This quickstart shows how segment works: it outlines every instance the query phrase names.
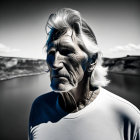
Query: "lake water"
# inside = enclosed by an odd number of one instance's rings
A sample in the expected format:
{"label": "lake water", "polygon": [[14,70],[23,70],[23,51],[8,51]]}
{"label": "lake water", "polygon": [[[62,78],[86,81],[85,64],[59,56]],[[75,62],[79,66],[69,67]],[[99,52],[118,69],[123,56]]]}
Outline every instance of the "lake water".
{"label": "lake water", "polygon": [[[0,140],[11,140],[9,139],[16,140],[27,140],[28,136],[28,119],[31,106],[32,103],[35,98],[42,94],[47,92],[51,90],[49,86],[49,77],[46,73],[41,75],[32,76],[26,77],[22,77],[0,82],[0,113],[1,111],[0,120],[1,127],[0,132]],[[114,93],[119,95],[130,101],[134,104],[139,108],[140,108],[140,77],[136,76],[123,75],[117,74],[109,74],[109,78],[112,81],[106,89],[110,90]]]}

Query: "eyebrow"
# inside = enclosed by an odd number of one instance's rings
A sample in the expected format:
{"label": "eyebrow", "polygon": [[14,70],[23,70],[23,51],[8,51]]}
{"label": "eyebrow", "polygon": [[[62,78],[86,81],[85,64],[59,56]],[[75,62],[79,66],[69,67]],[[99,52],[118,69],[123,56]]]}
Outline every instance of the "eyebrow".
{"label": "eyebrow", "polygon": [[74,45],[74,43],[72,42],[66,41],[61,42],[59,45],[64,46],[68,46],[73,47]]}
{"label": "eyebrow", "polygon": [[[59,49],[67,49],[73,51],[74,51],[74,46],[73,48],[74,45],[75,44],[67,41],[64,41],[60,43],[54,43],[56,42],[49,43],[47,50],[47,53],[50,49],[57,48],[58,46]],[[59,47],[60,45],[61,47],[59,48]]]}

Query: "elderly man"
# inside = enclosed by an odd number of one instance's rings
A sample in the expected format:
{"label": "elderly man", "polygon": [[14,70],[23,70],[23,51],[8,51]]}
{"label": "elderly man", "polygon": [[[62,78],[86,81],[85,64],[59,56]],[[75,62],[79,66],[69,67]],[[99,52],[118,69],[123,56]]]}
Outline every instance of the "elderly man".
{"label": "elderly man", "polygon": [[103,67],[101,61],[101,53],[96,40],[95,36],[93,32],[89,26],[81,16],[79,12],[68,8],[64,8],[59,10],[54,14],[50,15],[46,27],[50,29],[50,31],[47,30],[48,38],[46,47],[47,53],[47,62],[49,69],[52,92],[42,95],[35,100],[32,106],[30,115],[29,126],[29,136],[30,140],[34,139],[35,140],[140,140],[140,113],[138,109],[133,105],[127,101],[100,87],[107,85],[108,81],[105,77],[107,69]]}

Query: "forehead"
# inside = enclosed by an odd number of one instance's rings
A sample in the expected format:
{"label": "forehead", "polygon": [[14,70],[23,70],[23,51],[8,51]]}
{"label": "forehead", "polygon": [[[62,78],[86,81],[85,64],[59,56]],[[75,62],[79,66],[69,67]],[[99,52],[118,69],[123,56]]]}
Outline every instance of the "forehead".
{"label": "forehead", "polygon": [[75,45],[77,44],[76,39],[75,32],[70,29],[68,29],[64,34],[60,35],[61,34],[57,32],[56,34],[56,31],[54,31],[51,33],[47,42],[48,46],[50,45],[48,44],[58,45],[56,44],[68,45],[66,44]]}

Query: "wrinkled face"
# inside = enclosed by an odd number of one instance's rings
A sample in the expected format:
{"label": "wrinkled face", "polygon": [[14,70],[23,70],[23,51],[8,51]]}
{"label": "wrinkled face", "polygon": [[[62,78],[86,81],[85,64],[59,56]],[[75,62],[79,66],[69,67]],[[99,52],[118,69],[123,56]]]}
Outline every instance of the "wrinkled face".
{"label": "wrinkled face", "polygon": [[[77,44],[76,38],[75,36],[72,32],[72,30],[68,30],[65,34],[53,40],[54,39],[49,39],[47,50],[47,62],[49,67],[50,73],[51,86],[53,90],[58,91],[65,92],[77,87],[78,83],[82,80],[87,66],[88,56],[85,52],[81,50]],[[50,36],[51,37],[54,35]]]}

